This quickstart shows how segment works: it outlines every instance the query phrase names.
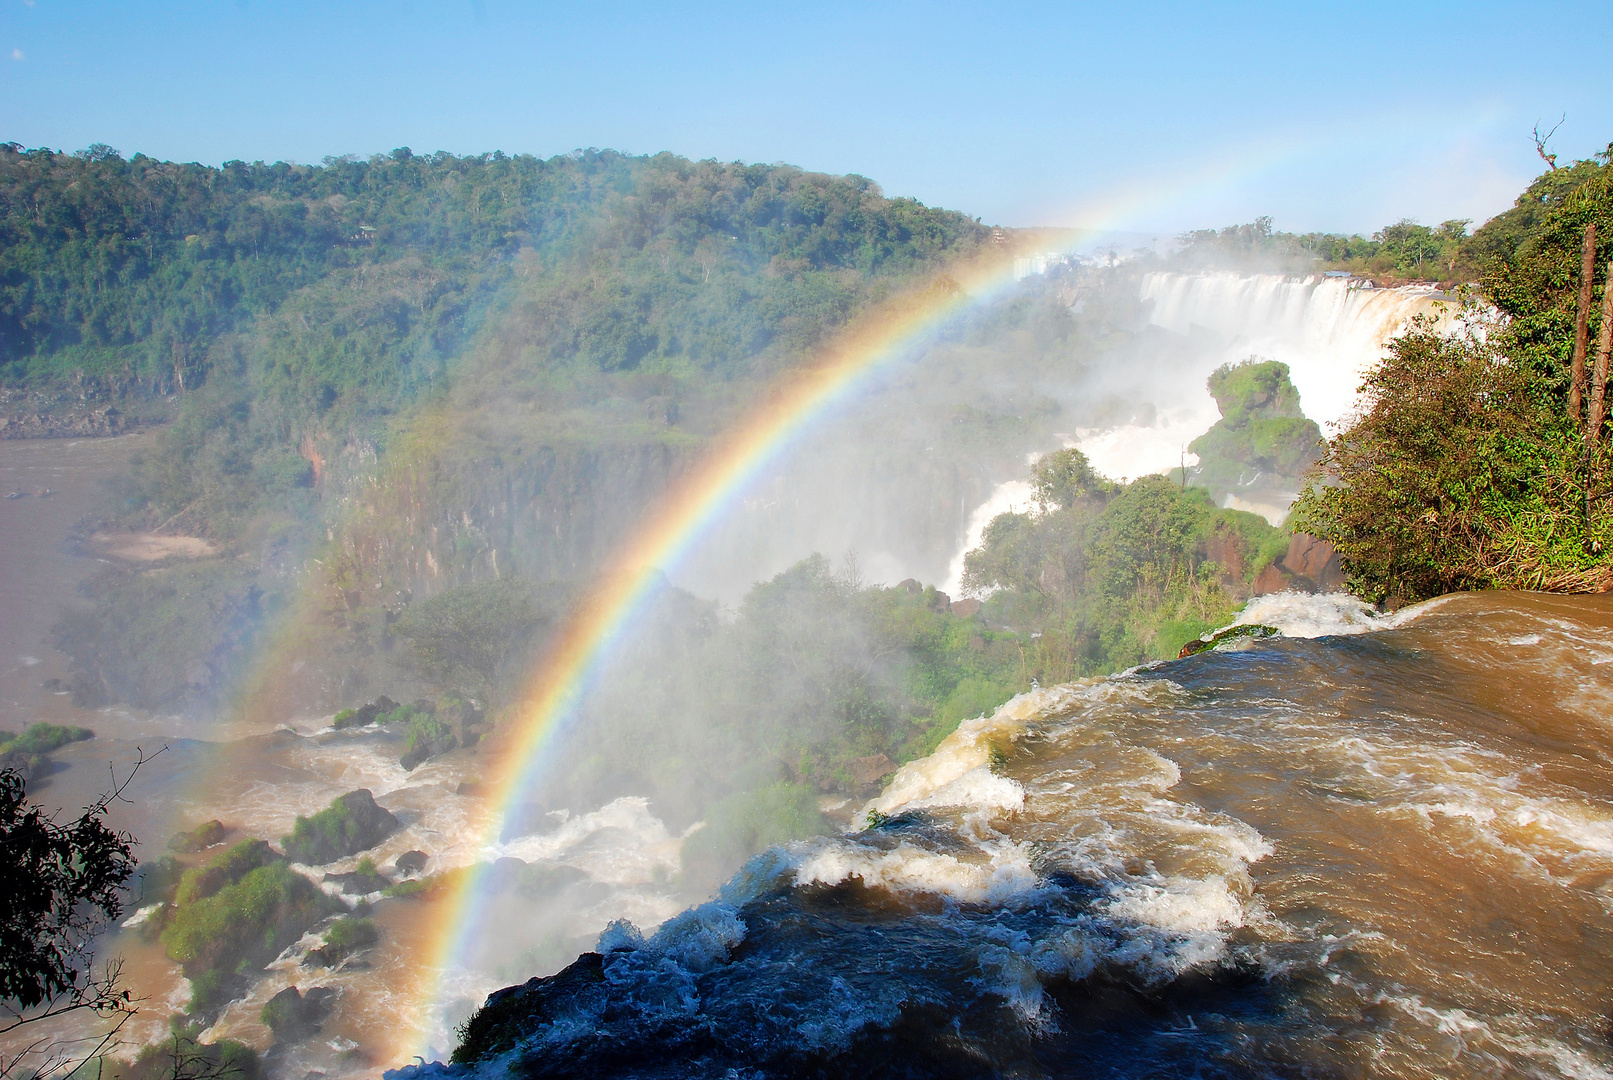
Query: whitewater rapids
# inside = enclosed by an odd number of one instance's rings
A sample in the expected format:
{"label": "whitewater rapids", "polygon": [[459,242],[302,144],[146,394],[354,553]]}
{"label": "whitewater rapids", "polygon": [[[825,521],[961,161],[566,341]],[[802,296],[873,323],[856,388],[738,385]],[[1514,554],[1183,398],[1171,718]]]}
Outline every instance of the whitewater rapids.
{"label": "whitewater rapids", "polygon": [[869,807],[870,829],[777,847],[753,860],[713,901],[670,919],[651,938],[620,922],[566,972],[494,995],[508,1047],[478,1066],[487,1075],[552,1076],[1290,1076],[1613,1076],[1607,1031],[1613,966],[1613,598],[1487,594],[1456,596],[1383,618],[1349,597],[1275,597],[1250,614],[1289,633],[1099,680],[1033,691],[958,729],[931,757],[906,765]]}

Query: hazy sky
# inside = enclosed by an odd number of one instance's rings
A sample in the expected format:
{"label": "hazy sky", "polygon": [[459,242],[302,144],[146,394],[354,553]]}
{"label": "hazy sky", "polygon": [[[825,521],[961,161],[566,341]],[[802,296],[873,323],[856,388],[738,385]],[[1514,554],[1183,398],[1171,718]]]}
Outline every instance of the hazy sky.
{"label": "hazy sky", "polygon": [[512,3],[505,0],[381,3],[71,3],[58,0],[0,0],[0,138],[70,150],[104,141],[124,152],[215,164],[231,158],[317,162],[327,155],[392,150],[555,154],[586,146],[770,162],[871,176],[887,190],[1005,224],[1098,224],[1161,232],[1274,216],[1279,228],[1367,231],[1400,218],[1484,218],[1504,208],[1540,166],[1528,137],[1536,121],[1568,116],[1553,144],[1565,159],[1589,155],[1613,139],[1613,2],[1407,5],[1350,2],[1266,4],[758,4]]}

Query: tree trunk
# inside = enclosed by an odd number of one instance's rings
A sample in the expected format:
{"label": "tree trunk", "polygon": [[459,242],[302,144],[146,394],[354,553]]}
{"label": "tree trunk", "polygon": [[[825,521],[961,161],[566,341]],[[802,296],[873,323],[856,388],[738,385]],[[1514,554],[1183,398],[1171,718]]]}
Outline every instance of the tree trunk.
{"label": "tree trunk", "polygon": [[1586,430],[1586,443],[1593,448],[1597,446],[1606,414],[1606,388],[1609,377],[1610,351],[1613,351],[1613,259],[1610,259],[1604,276],[1603,293],[1590,392],[1589,417]]}
{"label": "tree trunk", "polygon": [[1571,417],[1576,424],[1581,420],[1582,387],[1585,380],[1585,358],[1588,341],[1588,322],[1594,279],[1596,226],[1593,221],[1585,227],[1582,254],[1582,265],[1576,317],[1576,331],[1571,364],[1571,383],[1568,396],[1568,408]]}

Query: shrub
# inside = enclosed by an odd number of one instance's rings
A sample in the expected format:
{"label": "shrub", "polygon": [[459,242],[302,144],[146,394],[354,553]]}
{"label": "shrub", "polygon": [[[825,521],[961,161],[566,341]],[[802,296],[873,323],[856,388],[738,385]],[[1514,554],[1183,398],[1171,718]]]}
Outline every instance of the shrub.
{"label": "shrub", "polygon": [[324,810],[310,817],[297,816],[292,833],[281,838],[288,857],[295,861],[311,865],[327,863],[374,846],[399,827],[399,822],[391,813],[378,806],[367,789],[361,789],[338,797]]}
{"label": "shrub", "polygon": [[0,736],[0,755],[14,752],[29,755],[46,754],[70,743],[94,738],[94,733],[86,728],[56,725],[44,722],[32,724],[22,735]]}
{"label": "shrub", "polygon": [[1446,338],[1425,320],[1389,344],[1389,354],[1362,386],[1364,409],[1358,421],[1335,440],[1320,465],[1328,481],[1305,492],[1295,507],[1296,525],[1335,544],[1352,590],[1371,600],[1411,602],[1455,590],[1483,588],[1591,588],[1602,576],[1596,549],[1613,541],[1606,519],[1586,521],[1584,487],[1577,482],[1583,450],[1575,434],[1532,400],[1527,369],[1506,359],[1495,347],[1474,336]]}
{"label": "shrub", "polygon": [[185,883],[161,940],[170,958],[182,964],[192,983],[191,1011],[208,1011],[223,1003],[248,972],[268,962],[328,912],[334,904],[311,883],[280,860],[256,867],[208,896],[186,899]]}

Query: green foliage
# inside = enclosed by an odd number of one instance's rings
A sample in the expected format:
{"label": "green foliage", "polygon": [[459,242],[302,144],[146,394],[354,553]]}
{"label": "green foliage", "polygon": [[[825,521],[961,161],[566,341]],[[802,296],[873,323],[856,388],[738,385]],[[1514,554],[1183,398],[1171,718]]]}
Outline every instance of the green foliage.
{"label": "green foliage", "polygon": [[178,904],[187,905],[215,894],[222,888],[237,881],[247,873],[277,860],[277,856],[267,842],[259,839],[250,838],[238,842],[203,865],[186,870],[181,877],[175,899]]}
{"label": "green foliage", "polygon": [[305,1008],[300,997],[294,998],[289,995],[277,994],[266,1003],[260,1012],[259,1017],[261,1023],[268,1027],[279,1041],[292,1032],[299,1031],[304,1025]]}
{"label": "green foliage", "polygon": [[1453,590],[1496,587],[1585,588],[1600,580],[1598,547],[1613,540],[1606,517],[1585,521],[1581,446],[1573,433],[1530,401],[1528,370],[1505,359],[1494,345],[1475,338],[1448,338],[1422,323],[1390,343],[1389,355],[1364,383],[1365,410],[1359,422],[1337,438],[1321,464],[1333,482],[1308,489],[1294,510],[1299,526],[1334,543],[1353,590],[1370,599],[1407,603]]}
{"label": "green foliage", "polygon": [[[1613,165],[1603,156],[1542,175],[1510,210],[1478,231],[1473,242],[1490,259],[1482,289],[1506,318],[1486,334],[1446,338],[1422,321],[1390,344],[1388,356],[1362,387],[1366,408],[1358,422],[1338,438],[1322,463],[1326,483],[1307,492],[1295,510],[1305,529],[1334,542],[1353,588],[1369,597],[1399,604],[1459,589],[1502,587],[1581,591],[1603,588],[1610,574],[1606,549],[1613,540],[1613,511],[1605,480],[1613,466],[1604,429],[1594,450],[1587,446],[1583,420],[1569,416],[1567,405],[1583,235],[1587,224],[1598,226],[1597,266],[1613,257]],[[1598,330],[1602,284],[1592,292],[1591,333]]]}
{"label": "green foliage", "polygon": [[1207,381],[1222,417],[1209,431],[1195,439],[1188,448],[1200,458],[1199,466],[1188,474],[1192,482],[1220,495],[1262,482],[1292,485],[1290,493],[1320,454],[1322,442],[1320,428],[1304,415],[1286,363],[1250,361],[1222,366]]}
{"label": "green foliage", "polygon": [[104,818],[115,794],[95,800],[76,820],[63,825],[27,800],[25,780],[15,769],[0,769],[0,879],[6,883],[0,890],[0,997],[27,1010],[46,1002],[75,1001],[98,1011],[112,1011],[122,1007],[103,1004],[97,975],[90,969],[90,948],[96,934],[122,917],[123,888],[136,867],[131,838],[107,828]]}
{"label": "green foliage", "polygon": [[182,964],[192,983],[191,1011],[208,1012],[226,1001],[246,975],[271,960],[329,911],[333,903],[304,877],[292,871],[285,862],[277,860],[253,868],[210,893],[198,890],[187,896],[188,873],[161,939],[169,957]]}
{"label": "green foliage", "polygon": [[418,672],[431,683],[485,699],[498,683],[504,663],[524,650],[534,631],[548,616],[526,583],[514,577],[502,577],[476,583],[456,586],[411,605],[393,627],[393,633],[408,643]]}
{"label": "green foliage", "polygon": [[280,839],[288,858],[309,865],[324,864],[374,846],[398,827],[397,819],[375,803],[369,791],[361,789],[338,797],[325,809],[308,818],[298,814],[292,832]]}
{"label": "green foliage", "polygon": [[46,754],[68,744],[93,738],[93,731],[80,727],[54,725],[46,722],[36,722],[20,735],[0,736],[0,754],[17,753],[28,755]]}
{"label": "green foliage", "polygon": [[220,821],[215,819],[203,823],[194,829],[178,833],[171,838],[168,845],[170,850],[182,852],[199,852],[220,843],[231,830]]}
{"label": "green foliage", "polygon": [[442,878],[438,875],[407,879],[388,886],[384,891],[385,896],[392,898],[412,898],[433,894],[443,886]]}
{"label": "green foliage", "polygon": [[1082,452],[1072,447],[1042,456],[1032,468],[1031,480],[1037,503],[1044,510],[1068,509],[1084,498],[1109,494],[1114,488],[1114,483],[1099,475]]}
{"label": "green foliage", "polygon": [[379,931],[373,920],[352,916],[345,916],[336,920],[326,932],[323,945],[320,950],[325,965],[333,967],[352,954],[369,947],[379,941]]}
{"label": "green foliage", "polygon": [[986,610],[991,619],[1035,632],[1022,646],[1021,677],[1053,682],[1114,671],[1151,659],[1174,657],[1185,643],[1231,615],[1259,568],[1286,547],[1286,534],[1255,515],[1216,508],[1203,488],[1184,488],[1162,476],[1148,476],[1122,487],[1105,481],[1063,507],[1034,514],[1002,514],[985,528],[980,547],[965,556],[965,591],[987,595]]}

